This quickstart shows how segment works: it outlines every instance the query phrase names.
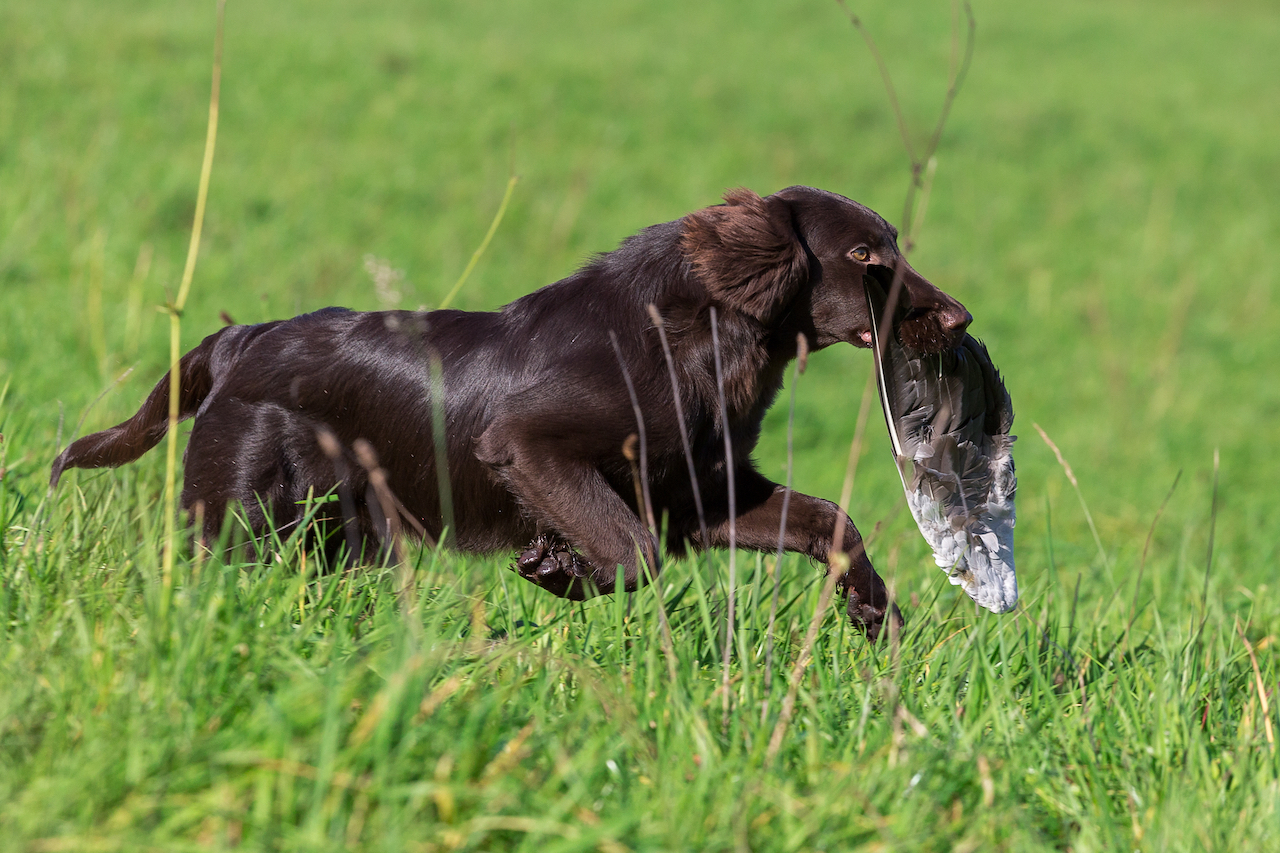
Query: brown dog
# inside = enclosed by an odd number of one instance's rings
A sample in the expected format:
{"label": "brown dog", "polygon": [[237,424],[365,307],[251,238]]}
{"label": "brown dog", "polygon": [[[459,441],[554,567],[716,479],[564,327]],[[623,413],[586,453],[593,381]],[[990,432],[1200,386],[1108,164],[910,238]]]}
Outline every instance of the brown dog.
{"label": "brown dog", "polygon": [[[837,540],[850,562],[840,581],[851,620],[875,638],[893,607],[852,523],[829,501],[792,492],[782,530],[783,488],[755,471],[750,456],[801,334],[815,350],[840,342],[869,347],[871,326],[862,278],[870,271],[887,282],[896,269],[912,308],[898,328],[903,343],[921,353],[955,347],[971,319],[964,307],[916,273],[899,254],[895,229],[870,209],[835,194],[796,186],[764,198],[742,189],[727,194],[726,202],[644,230],[570,276],[491,313],[453,311],[358,313],[333,307],[285,321],[224,328],[181,359],[181,418],[196,417],[185,456],[184,508],[204,507],[206,542],[216,538],[229,506],[240,503],[254,531],[285,530],[302,522],[308,495],[339,495],[324,523],[347,534],[327,537],[333,547],[382,547],[400,516],[434,538],[450,523],[457,548],[481,553],[523,548],[516,565],[523,576],[557,595],[575,598],[612,589],[620,566],[627,590],[641,583],[644,563],[657,572],[659,545],[640,506],[624,443],[638,431],[646,437],[643,466],[655,518],[668,518],[664,544],[670,553],[729,544],[729,483],[733,482],[738,547],[798,551],[826,563]],[[138,458],[167,432],[170,380],[165,377],[131,420],[74,442],[53,463],[53,484],[66,468],[115,466]],[[352,449],[365,441],[375,454],[394,501],[389,512],[370,486],[369,459],[362,466]],[[442,414],[447,478],[438,476],[432,412]],[[674,365],[670,372],[650,305],[662,316]],[[733,446],[732,473],[726,464],[725,423]],[[443,394],[430,395],[433,360]]]}

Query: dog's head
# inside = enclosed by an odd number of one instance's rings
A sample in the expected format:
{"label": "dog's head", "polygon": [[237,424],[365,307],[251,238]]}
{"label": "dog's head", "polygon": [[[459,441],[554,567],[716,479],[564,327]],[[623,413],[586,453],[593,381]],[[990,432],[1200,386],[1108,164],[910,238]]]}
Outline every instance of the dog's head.
{"label": "dog's head", "polygon": [[723,204],[693,212],[683,219],[682,249],[713,298],[770,326],[796,327],[818,348],[841,341],[869,348],[872,328],[862,279],[870,264],[896,270],[911,308],[897,329],[904,345],[920,353],[936,353],[958,345],[972,319],[965,307],[918,274],[899,253],[896,230],[874,211],[842,196],[808,187],[792,187],[763,198],[744,188],[727,193]]}

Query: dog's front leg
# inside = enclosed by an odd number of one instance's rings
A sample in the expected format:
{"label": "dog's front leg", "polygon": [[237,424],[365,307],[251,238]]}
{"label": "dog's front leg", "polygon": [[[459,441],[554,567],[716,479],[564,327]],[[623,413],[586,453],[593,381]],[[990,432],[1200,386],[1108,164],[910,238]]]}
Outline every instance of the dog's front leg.
{"label": "dog's front leg", "polygon": [[[839,577],[839,586],[846,599],[846,609],[852,624],[864,631],[870,640],[877,640],[889,619],[899,628],[904,624],[903,618],[866,554],[861,535],[849,518],[833,502],[792,491],[787,502],[786,525],[782,531],[782,510],[786,488],[768,480],[753,469],[736,470],[738,503],[735,524],[735,543],[739,547],[768,552],[778,549],[780,529],[784,550],[803,553],[830,566],[833,554],[840,553],[848,558],[848,566]],[[727,520],[711,526],[707,533],[713,546],[728,546],[729,525]]]}

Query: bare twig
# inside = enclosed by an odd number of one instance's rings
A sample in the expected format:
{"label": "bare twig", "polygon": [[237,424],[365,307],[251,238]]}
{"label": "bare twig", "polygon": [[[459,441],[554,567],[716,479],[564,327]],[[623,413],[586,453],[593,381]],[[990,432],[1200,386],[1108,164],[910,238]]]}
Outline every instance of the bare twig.
{"label": "bare twig", "polygon": [[1197,635],[1202,631],[1207,618],[1207,602],[1210,578],[1213,560],[1215,543],[1216,521],[1218,509],[1219,463],[1219,449],[1215,447],[1214,454],[1213,480],[1211,500],[1211,512],[1204,581],[1202,592],[1202,616]]}
{"label": "bare twig", "polygon": [[[918,153],[912,143],[905,116],[884,57],[860,18],[851,11],[844,0],[836,0],[866,44],[879,70],[905,148],[911,163],[911,180],[904,203],[901,256],[895,268],[884,315],[881,319],[881,329],[889,326],[902,290],[907,257],[914,247],[916,234],[923,219],[936,169],[936,152],[950,112],[970,67],[975,43],[976,23],[968,0],[964,0],[962,7],[967,24],[962,55],[957,15],[953,14],[952,49],[947,88],[938,118],[923,150]],[[845,488],[840,505],[842,514],[846,512],[857,459],[851,454]],[[835,550],[842,544],[845,519],[838,516],[834,533]],[[921,196],[919,217],[916,213],[918,192]],[[864,392],[864,408],[869,400]],[[860,413],[860,424],[864,416]]]}
{"label": "bare twig", "polygon": [[1157,526],[1181,478],[1182,471],[1180,468],[1166,496],[1154,517],[1145,541],[1137,574],[1134,583],[1134,590],[1129,619],[1122,640],[1123,644],[1127,646],[1128,639],[1133,625],[1137,617],[1138,597],[1149,549]]}
{"label": "bare twig", "polygon": [[1038,423],[1033,423],[1034,428],[1038,431],[1042,438],[1054,453],[1078,497],[1104,566],[1109,569],[1110,563],[1096,526],[1073,471],[1057,446]]}
{"label": "bare twig", "polygon": [[722,676],[723,726],[727,730],[730,700],[729,695],[729,667],[735,627],[736,563],[736,490],[735,467],[725,393],[718,330],[718,317],[716,309],[713,305],[710,309],[710,318],[718,399],[725,449],[728,496],[728,524],[729,580],[725,641],[723,652]]}
{"label": "bare twig", "polygon": [[[425,536],[425,532],[390,489],[386,471],[381,467],[373,446],[366,439],[357,439],[352,447],[358,462],[366,469],[370,486],[373,490],[386,525],[384,546],[398,567],[397,596],[402,614],[407,618],[414,613],[416,602],[413,591],[416,586],[417,567],[407,559],[400,523],[401,516],[405,517]],[[422,625],[415,619],[406,618],[406,623],[415,636],[419,634]],[[473,611],[473,624],[481,618]],[[477,608],[483,607],[482,602],[477,602]],[[473,637],[479,636],[478,632],[473,631]]]}
{"label": "bare twig", "polygon": [[772,682],[776,619],[779,602],[782,562],[784,551],[785,536],[793,475],[793,447],[796,400],[796,388],[799,376],[806,370],[809,349],[807,338],[801,332],[797,336],[797,354],[790,395],[786,444],[787,463],[783,499],[779,523],[778,546],[775,554],[773,583],[770,613],[767,631],[766,665],[765,678],[766,696],[762,709],[761,723],[767,720],[769,708],[769,692]]}
{"label": "bare twig", "polygon": [[[800,680],[811,659],[812,651],[820,627],[841,576],[851,565],[850,555],[843,550],[843,535],[847,512],[870,409],[870,401],[874,384],[870,377],[864,388],[854,439],[851,445],[844,486],[837,514],[837,526],[831,553],[828,558],[828,572],[799,655],[793,665],[786,694],[778,721],[775,725],[766,753],[766,764],[770,765],[777,756],[794,710]],[[861,546],[864,552],[867,544],[865,538]]]}
{"label": "bare twig", "polygon": [[905,200],[903,223],[903,253],[908,254],[914,245],[916,230],[914,218],[916,192],[923,190],[927,193],[926,170],[932,170],[932,163],[952,107],[969,70],[975,45],[976,23],[968,0],[961,4],[966,20],[966,30],[962,57],[957,64],[956,58],[960,51],[958,28],[953,16],[952,41],[952,55],[947,89],[937,121],[922,151],[918,154],[913,146],[902,109],[886,62],[878,47],[859,17],[852,13],[844,0],[837,0],[854,27],[863,38],[879,70],[905,148],[911,163],[912,181]]}
{"label": "bare twig", "polygon": [[1265,725],[1265,733],[1271,752],[1275,754],[1275,738],[1270,711],[1268,694],[1264,684],[1255,652],[1237,618],[1236,623],[1236,629],[1245,647],[1251,662],[1255,678],[1255,684],[1259,697]]}
{"label": "bare twig", "polygon": [[860,18],[849,9],[844,0],[837,0],[852,24],[863,38],[879,70],[899,131],[905,149],[913,164],[917,161],[909,132],[906,126],[905,115],[901,108],[893,82],[885,61],[875,42],[864,26]]}
{"label": "bare twig", "polygon": [[674,404],[684,453],[692,485],[695,508],[698,519],[702,545],[706,547],[709,543],[707,525],[693,456],[679,388],[677,375],[663,320],[655,305],[649,304],[648,310],[652,321],[658,332],[672,386]]}
{"label": "bare twig", "polygon": [[404,554],[397,501],[392,494],[388,482],[386,471],[381,467],[375,450],[366,439],[357,439],[353,444],[352,448],[360,465],[365,468],[385,523],[386,545],[396,562],[404,562]]}
{"label": "bare twig", "polygon": [[[911,180],[904,202],[901,257],[896,266],[880,328],[888,328],[900,295],[906,259],[914,248],[918,231],[923,223],[937,163],[935,155],[949,114],[970,66],[975,42],[976,23],[968,0],[962,4],[967,24],[962,58],[957,64],[957,56],[960,52],[958,23],[953,9],[952,48],[948,84],[938,119],[923,151],[918,156],[911,141],[904,114],[885,59],[860,18],[849,9],[844,0],[837,0],[854,27],[863,38],[879,70],[904,146],[910,160]],[[920,196],[918,216],[916,200],[917,192]]]}
{"label": "bare twig", "polygon": [[[949,114],[969,68],[974,48],[976,25],[968,0],[962,6],[967,23],[962,60],[955,59],[960,52],[958,22],[953,14],[952,53],[947,90],[938,119],[923,151],[918,154],[912,143],[904,114],[884,58],[860,19],[850,11],[844,0],[837,0],[855,28],[862,36],[880,72],[901,137],[911,163],[911,179],[904,205],[902,259],[896,266],[882,328],[889,324],[901,290],[907,256],[914,246],[916,232],[923,217],[936,168],[935,155]],[[828,574],[800,654],[795,663],[781,714],[772,734],[766,755],[766,762],[771,763],[776,757],[794,708],[799,681],[809,661],[819,625],[832,596],[841,570],[848,570],[850,556],[842,550],[849,503],[874,383],[874,372],[865,387],[836,521]],[[917,192],[923,194],[919,217],[915,216]]]}
{"label": "bare twig", "polygon": [[349,473],[339,440],[329,429],[323,427],[317,430],[317,442],[322,451],[334,467],[340,509],[343,519],[343,529],[348,548],[349,559],[358,559],[360,555],[360,545],[359,522],[355,505],[348,480]]}
{"label": "bare twig", "polygon": [[638,509],[644,512],[649,532],[654,541],[653,546],[656,555],[657,526],[650,495],[647,462],[647,436],[641,407],[615,332],[609,329],[609,335],[629,396],[637,423],[639,450],[639,471],[641,494],[637,497],[642,499]]}
{"label": "bare twig", "polygon": [[665,609],[661,586],[657,583],[658,531],[649,488],[647,457],[647,436],[641,407],[615,332],[610,330],[609,335],[632,405],[636,420],[638,432],[628,437],[623,447],[623,453],[631,466],[636,488],[637,507],[643,507],[651,539],[653,565],[645,552],[640,554],[641,571],[645,572],[648,582],[656,596],[664,653],[668,666],[669,676],[674,684],[678,674],[678,665],[674,648],[674,641]]}

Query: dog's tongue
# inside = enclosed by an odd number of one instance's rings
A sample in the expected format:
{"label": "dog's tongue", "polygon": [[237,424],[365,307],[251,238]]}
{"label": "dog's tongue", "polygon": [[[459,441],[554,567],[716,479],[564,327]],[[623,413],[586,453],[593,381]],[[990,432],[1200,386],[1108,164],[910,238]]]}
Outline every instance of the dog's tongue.
{"label": "dog's tongue", "polygon": [[872,341],[872,332],[868,330],[861,333],[860,336],[861,340],[869,346],[871,345]]}

